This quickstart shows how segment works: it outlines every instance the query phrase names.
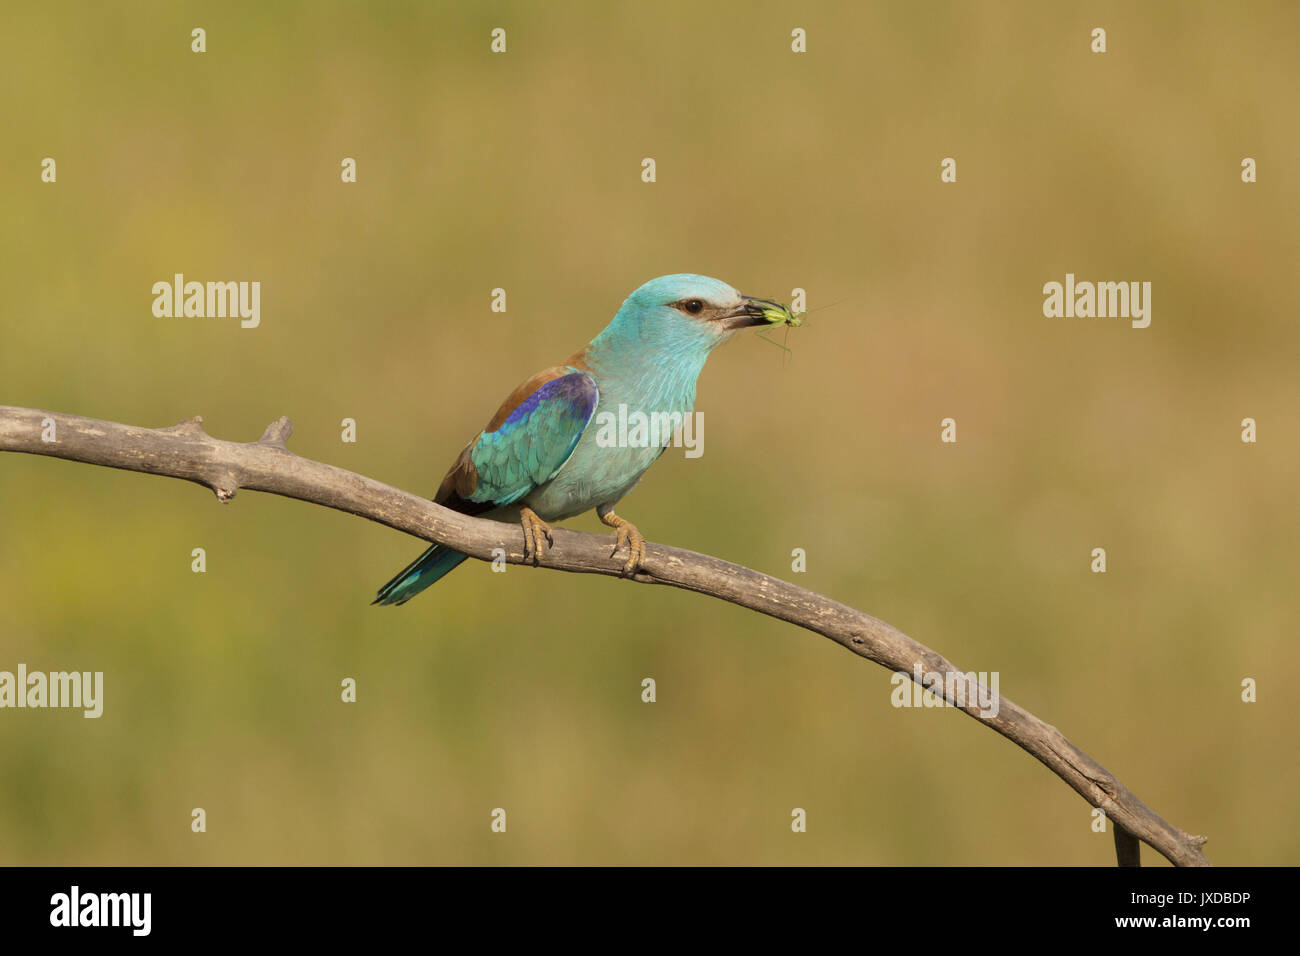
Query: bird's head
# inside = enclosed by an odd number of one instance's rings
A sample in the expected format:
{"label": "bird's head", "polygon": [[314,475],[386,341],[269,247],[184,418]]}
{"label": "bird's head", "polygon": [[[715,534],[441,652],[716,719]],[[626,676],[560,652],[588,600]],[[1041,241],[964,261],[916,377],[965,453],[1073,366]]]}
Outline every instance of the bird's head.
{"label": "bird's head", "polygon": [[656,278],[644,284],[627,298],[611,326],[622,326],[625,333],[635,331],[645,343],[663,343],[677,349],[707,353],[741,329],[772,324],[772,310],[786,311],[784,307],[772,301],[744,295],[720,280],[695,274],[676,274]]}

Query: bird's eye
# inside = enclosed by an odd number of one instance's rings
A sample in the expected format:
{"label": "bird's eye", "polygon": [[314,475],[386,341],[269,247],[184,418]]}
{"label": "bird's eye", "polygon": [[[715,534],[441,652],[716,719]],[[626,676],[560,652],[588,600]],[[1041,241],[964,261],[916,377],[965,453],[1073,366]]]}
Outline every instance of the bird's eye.
{"label": "bird's eye", "polygon": [[698,315],[703,311],[704,303],[698,299],[690,299],[682,303],[683,310],[692,315]]}

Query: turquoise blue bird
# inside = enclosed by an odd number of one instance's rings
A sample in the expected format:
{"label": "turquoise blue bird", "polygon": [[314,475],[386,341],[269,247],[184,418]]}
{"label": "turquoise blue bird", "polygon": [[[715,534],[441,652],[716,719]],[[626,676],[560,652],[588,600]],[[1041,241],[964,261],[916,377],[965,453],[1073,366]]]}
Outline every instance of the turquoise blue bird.
{"label": "turquoise blue bird", "polygon": [[[601,522],[615,529],[614,554],[626,547],[625,575],[634,573],[645,558],[645,540],[634,524],[613,511],[663,451],[672,434],[660,435],[661,442],[610,442],[609,433],[593,425],[619,415],[690,415],[693,411],[697,380],[711,351],[742,329],[774,323],[791,313],[773,301],[746,296],[719,280],[690,273],[653,278],[630,295],[604,330],[571,357],[530,377],[509,395],[485,428],[462,450],[432,500],[459,513],[522,523],[527,555],[536,565],[552,538],[550,524],[595,509]],[[436,543],[382,587],[373,604],[401,605],[460,565],[468,556]]]}

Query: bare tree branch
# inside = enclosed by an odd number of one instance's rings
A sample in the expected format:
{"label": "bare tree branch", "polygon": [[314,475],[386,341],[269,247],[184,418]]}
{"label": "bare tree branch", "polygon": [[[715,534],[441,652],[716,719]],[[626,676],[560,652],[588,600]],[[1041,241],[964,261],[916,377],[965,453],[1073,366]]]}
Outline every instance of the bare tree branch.
{"label": "bare tree branch", "polygon": [[1138,839],[1126,831],[1123,826],[1118,823],[1113,823],[1113,833],[1118,867],[1140,867],[1140,845]]}
{"label": "bare tree branch", "polygon": [[[285,417],[272,424],[257,443],[233,443],[207,436],[198,417],[168,428],[150,429],[31,409],[0,406],[0,451],[16,451],[189,480],[212,489],[221,501],[229,501],[239,489],[267,492],[310,502],[364,517],[425,540],[445,544],[476,558],[491,561],[494,549],[503,549],[509,563],[525,563],[523,535],[520,526],[464,516],[419,497],[346,470],[296,456],[284,447],[293,427]],[[975,680],[964,676],[945,658],[878,619],[806,589],[717,558],[657,544],[648,544],[645,562],[634,578],[643,583],[665,584],[716,597],[819,633],[858,655],[900,674],[949,675],[966,694],[946,694],[941,680],[923,677],[937,694],[1033,755],[1112,822],[1119,864],[1138,865],[1138,838],[1178,865],[1210,865],[1200,850],[1205,841],[1164,821],[1100,765],[1052,727],[1003,697],[994,716],[982,716]],[[621,576],[623,560],[610,557],[610,537],[557,528],[542,565],[553,569]]]}

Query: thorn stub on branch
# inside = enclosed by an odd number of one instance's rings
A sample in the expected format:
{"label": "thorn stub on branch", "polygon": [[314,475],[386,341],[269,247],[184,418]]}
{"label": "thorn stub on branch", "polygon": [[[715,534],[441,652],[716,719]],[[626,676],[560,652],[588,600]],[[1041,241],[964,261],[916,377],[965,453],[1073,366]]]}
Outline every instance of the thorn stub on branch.
{"label": "thorn stub on branch", "polygon": [[239,487],[238,483],[233,473],[228,472],[209,482],[209,486],[213,491],[220,503],[226,503],[235,497]]}
{"label": "thorn stub on branch", "polygon": [[1117,860],[1117,866],[1125,868],[1141,867],[1140,844],[1139,839],[1117,823],[1112,820],[1113,835]]}
{"label": "thorn stub on branch", "polygon": [[203,419],[200,415],[184,420],[173,426],[161,430],[167,432],[194,435],[205,435],[203,428]]}
{"label": "thorn stub on branch", "polygon": [[261,444],[266,444],[284,448],[288,438],[292,435],[293,429],[292,423],[288,417],[283,416],[267,426],[259,442]]}

